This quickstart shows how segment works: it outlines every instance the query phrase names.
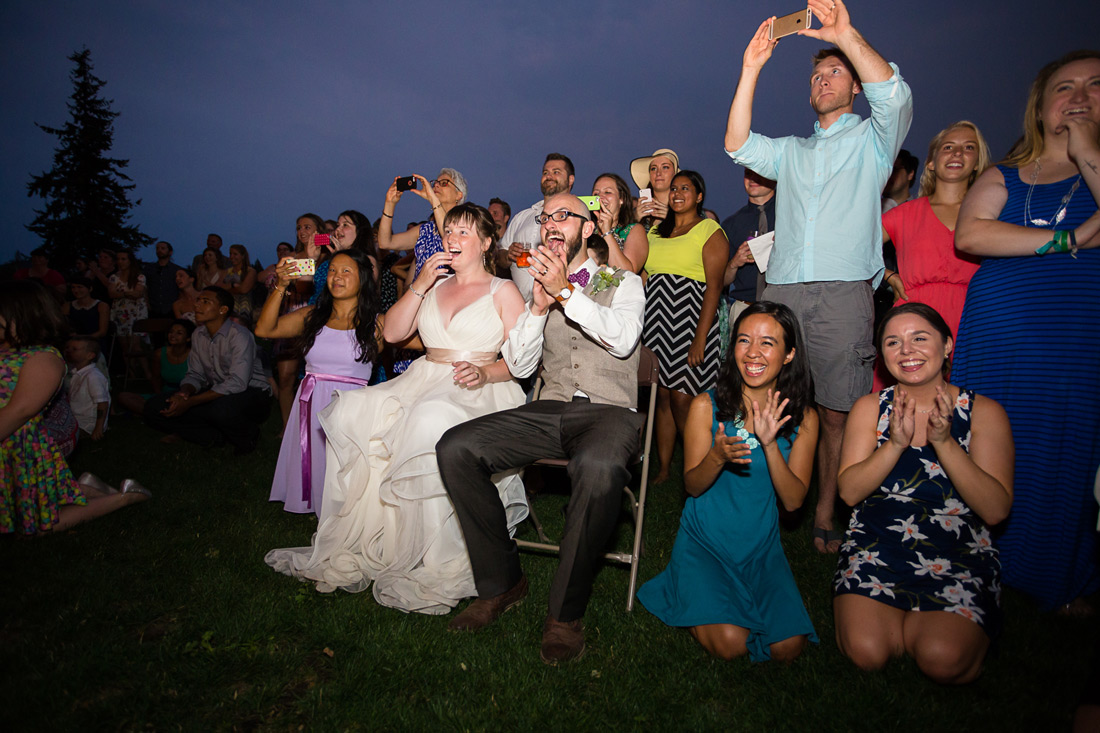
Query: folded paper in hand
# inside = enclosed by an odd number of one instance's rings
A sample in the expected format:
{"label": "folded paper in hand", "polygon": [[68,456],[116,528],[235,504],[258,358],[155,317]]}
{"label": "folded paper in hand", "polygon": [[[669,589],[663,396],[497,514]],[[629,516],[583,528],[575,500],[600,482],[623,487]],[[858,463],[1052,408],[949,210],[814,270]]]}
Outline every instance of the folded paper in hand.
{"label": "folded paper in hand", "polygon": [[760,272],[766,272],[771,252],[774,246],[775,234],[773,231],[748,240],[747,243],[753,256],[756,265]]}

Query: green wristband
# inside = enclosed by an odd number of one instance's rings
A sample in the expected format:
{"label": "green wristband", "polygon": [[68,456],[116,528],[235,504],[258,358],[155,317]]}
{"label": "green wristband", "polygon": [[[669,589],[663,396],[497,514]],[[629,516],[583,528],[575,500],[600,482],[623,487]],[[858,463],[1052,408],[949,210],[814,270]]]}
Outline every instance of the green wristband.
{"label": "green wristband", "polygon": [[1059,230],[1053,232],[1052,239],[1040,247],[1035,250],[1037,255],[1044,255],[1051,251],[1061,253],[1069,253],[1075,258],[1077,249],[1075,234],[1072,230]]}

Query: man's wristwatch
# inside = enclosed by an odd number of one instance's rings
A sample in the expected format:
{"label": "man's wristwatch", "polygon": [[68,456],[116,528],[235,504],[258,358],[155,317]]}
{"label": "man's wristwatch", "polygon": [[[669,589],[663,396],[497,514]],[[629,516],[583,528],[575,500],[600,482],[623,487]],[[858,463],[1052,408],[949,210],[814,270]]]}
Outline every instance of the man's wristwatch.
{"label": "man's wristwatch", "polygon": [[567,282],[566,287],[562,289],[559,293],[555,298],[557,302],[562,303],[570,297],[574,288],[573,287],[572,283]]}

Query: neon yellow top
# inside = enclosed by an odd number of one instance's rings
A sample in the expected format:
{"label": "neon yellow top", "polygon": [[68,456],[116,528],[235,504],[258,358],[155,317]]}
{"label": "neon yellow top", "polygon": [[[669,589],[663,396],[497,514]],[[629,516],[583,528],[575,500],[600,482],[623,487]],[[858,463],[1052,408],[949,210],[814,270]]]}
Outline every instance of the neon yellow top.
{"label": "neon yellow top", "polygon": [[701,282],[707,282],[702,256],[702,248],[715,231],[722,231],[720,225],[711,219],[705,218],[685,234],[677,237],[666,239],[658,235],[655,226],[648,232],[649,252],[644,268],[650,275],[663,274],[680,275]]}

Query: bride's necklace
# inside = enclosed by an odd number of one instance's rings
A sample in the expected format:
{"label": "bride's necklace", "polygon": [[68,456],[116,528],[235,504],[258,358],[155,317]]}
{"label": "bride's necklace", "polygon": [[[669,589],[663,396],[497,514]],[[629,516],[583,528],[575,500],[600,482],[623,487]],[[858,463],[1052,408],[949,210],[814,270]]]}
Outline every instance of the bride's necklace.
{"label": "bride's necklace", "polygon": [[1064,218],[1068,204],[1081,183],[1081,175],[1079,174],[1070,189],[1061,200],[1058,208],[1050,219],[1032,218],[1031,213],[1031,199],[1041,168],[1041,159],[1036,159],[1025,202],[1024,213],[1024,225],[1030,224],[1039,227],[1056,227]]}

